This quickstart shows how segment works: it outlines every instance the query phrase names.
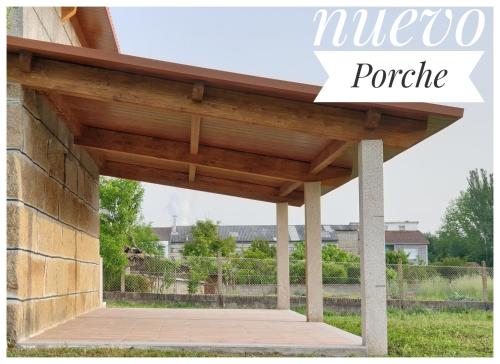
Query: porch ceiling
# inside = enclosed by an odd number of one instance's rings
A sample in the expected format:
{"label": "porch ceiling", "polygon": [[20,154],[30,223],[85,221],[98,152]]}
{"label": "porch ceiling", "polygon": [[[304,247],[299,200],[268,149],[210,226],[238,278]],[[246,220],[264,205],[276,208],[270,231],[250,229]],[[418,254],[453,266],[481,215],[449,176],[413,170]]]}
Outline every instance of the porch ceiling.
{"label": "porch ceiling", "polygon": [[66,121],[75,138],[75,143],[85,147],[96,161],[101,174],[271,202],[286,202],[298,206],[303,204],[303,181],[322,181],[322,194],[327,193],[357,176],[357,154],[356,143],[363,139],[382,139],[384,143],[384,161],[389,159],[461,118],[463,109],[431,104],[373,104],[369,103],[318,104],[312,103],[320,87],[213,70],[130,56],[99,50],[74,47],[8,36],[8,80],[44,92]]}

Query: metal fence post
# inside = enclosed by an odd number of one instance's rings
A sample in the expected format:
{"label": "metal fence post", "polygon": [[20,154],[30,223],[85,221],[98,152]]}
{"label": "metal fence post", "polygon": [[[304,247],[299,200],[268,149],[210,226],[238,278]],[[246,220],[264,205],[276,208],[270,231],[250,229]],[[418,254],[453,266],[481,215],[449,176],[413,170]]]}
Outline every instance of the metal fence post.
{"label": "metal fence post", "polygon": [[399,293],[400,305],[402,309],[404,305],[403,302],[405,296],[404,291],[404,287],[403,266],[401,258],[398,262],[398,277],[399,289]]}
{"label": "metal fence post", "polygon": [[486,310],[487,308],[488,310],[488,300],[487,281],[487,271],[486,262],[484,261],[482,261],[482,280],[483,298],[483,302]]}
{"label": "metal fence post", "polygon": [[124,268],[121,272],[120,283],[120,290],[123,294],[125,291],[125,270]]}
{"label": "metal fence post", "polygon": [[220,250],[218,253],[217,260],[217,283],[218,303],[219,307],[223,308],[224,306],[223,291],[223,287],[222,266],[222,258]]}

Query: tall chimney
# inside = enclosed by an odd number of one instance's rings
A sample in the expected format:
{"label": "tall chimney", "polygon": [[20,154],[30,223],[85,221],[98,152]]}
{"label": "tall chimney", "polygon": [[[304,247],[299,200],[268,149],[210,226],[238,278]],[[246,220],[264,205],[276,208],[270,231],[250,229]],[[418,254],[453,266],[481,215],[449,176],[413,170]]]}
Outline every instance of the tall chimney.
{"label": "tall chimney", "polygon": [[173,215],[172,217],[173,219],[173,223],[171,232],[174,234],[176,234],[177,233],[176,228],[176,221],[177,215]]}

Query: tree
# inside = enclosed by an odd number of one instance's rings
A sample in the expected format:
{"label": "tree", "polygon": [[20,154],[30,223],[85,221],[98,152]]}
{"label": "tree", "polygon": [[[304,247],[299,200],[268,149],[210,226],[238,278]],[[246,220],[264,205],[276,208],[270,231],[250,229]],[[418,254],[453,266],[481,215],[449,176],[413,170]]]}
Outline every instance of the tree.
{"label": "tree", "polygon": [[407,254],[404,253],[404,251],[399,250],[397,251],[386,251],[386,264],[397,264],[401,261],[402,264],[408,264],[408,258]]}
{"label": "tree", "polygon": [[431,238],[430,254],[433,260],[441,260],[447,257],[459,257],[479,263],[484,260],[489,266],[493,266],[493,176],[481,168],[480,172],[476,169],[469,172],[467,189],[461,192],[458,198],[452,201],[445,212],[442,225],[436,235]]}
{"label": "tree", "polygon": [[100,253],[103,258],[103,264],[106,271],[110,273],[120,273],[128,262],[124,250],[125,246],[137,247],[149,255],[164,255],[163,246],[152,230],[151,226],[144,223],[140,210],[144,194],[144,190],[139,182],[115,178],[101,177],[99,183],[100,211]]}
{"label": "tree", "polygon": [[203,256],[207,257],[212,256],[218,256],[219,252],[223,256],[229,256],[235,253],[236,245],[235,238],[229,237],[223,240],[218,234],[218,226],[210,220],[208,219],[204,221],[200,220],[192,227],[191,232],[193,236],[193,240],[185,244],[183,252],[183,256]]}
{"label": "tree", "polygon": [[272,259],[276,257],[276,247],[271,245],[267,240],[260,239],[256,239],[251,243],[250,247],[243,252],[243,258],[262,259]]}
{"label": "tree", "polygon": [[[335,245],[331,243],[322,246],[322,260],[325,261],[335,262],[342,263],[359,263],[359,256],[349,253],[339,248]],[[305,260],[305,242],[299,242],[295,244],[294,250],[293,250],[289,258],[292,260]]]}

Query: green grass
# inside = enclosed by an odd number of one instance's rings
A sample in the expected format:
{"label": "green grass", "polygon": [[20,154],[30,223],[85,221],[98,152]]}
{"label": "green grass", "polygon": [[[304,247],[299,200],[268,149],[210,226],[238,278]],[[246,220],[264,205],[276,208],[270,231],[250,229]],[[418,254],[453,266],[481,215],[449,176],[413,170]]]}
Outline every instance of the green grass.
{"label": "green grass", "polygon": [[[421,309],[417,309],[413,311],[389,310],[388,315],[388,330],[389,356],[400,357],[480,357],[493,355],[493,315],[492,311],[472,310],[459,310],[433,311]],[[357,335],[361,335],[361,319],[359,314],[340,314],[325,310],[324,321],[329,324]],[[304,309],[297,309],[301,313],[305,313]]]}
{"label": "green grass", "polygon": [[[412,311],[389,310],[388,314],[389,356],[398,357],[487,357],[493,355],[493,315],[492,311],[472,310],[457,310],[435,311],[416,309]],[[125,349],[73,349],[69,348],[51,349],[26,349],[10,348],[7,353],[9,357],[77,357],[81,356],[94,357],[215,357],[228,356],[228,354],[189,352],[191,351],[172,351]],[[361,335],[361,319],[359,314],[342,314],[325,310],[324,321],[329,324],[358,335]],[[119,302],[107,302],[108,307],[182,308],[203,307],[184,304],[148,303]],[[297,308],[296,312],[305,313],[304,308]],[[231,355],[230,356],[260,356],[255,354],[243,355]]]}
{"label": "green grass", "polygon": [[228,354],[208,352],[200,352],[180,350],[158,350],[126,349],[120,349],[116,348],[104,349],[97,348],[93,349],[75,348],[61,348],[39,349],[24,349],[14,348],[7,351],[7,357],[230,357],[268,357],[272,356],[276,357],[279,355],[261,354]]}

